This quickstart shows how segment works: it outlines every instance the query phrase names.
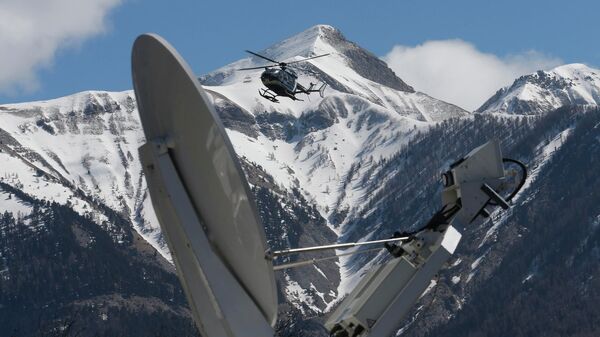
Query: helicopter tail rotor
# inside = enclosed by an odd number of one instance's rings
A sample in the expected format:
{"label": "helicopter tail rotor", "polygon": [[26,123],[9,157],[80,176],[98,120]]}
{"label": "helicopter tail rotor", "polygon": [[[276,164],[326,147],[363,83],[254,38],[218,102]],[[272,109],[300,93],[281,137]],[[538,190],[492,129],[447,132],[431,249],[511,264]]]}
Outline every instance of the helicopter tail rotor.
{"label": "helicopter tail rotor", "polygon": [[320,97],[323,98],[324,96],[324,91],[327,85],[326,83],[322,83],[322,84],[318,90]]}

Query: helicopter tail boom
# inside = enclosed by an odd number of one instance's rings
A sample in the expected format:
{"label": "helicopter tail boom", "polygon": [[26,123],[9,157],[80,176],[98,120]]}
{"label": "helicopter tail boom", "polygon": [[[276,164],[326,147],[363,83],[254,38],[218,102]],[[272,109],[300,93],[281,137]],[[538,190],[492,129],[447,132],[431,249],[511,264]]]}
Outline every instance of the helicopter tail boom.
{"label": "helicopter tail boom", "polygon": [[305,88],[300,85],[297,86],[296,94],[297,93],[304,93],[308,95],[313,92],[318,92],[323,99],[324,95],[324,91],[327,85],[326,83],[322,83],[318,88],[315,88],[315,84],[311,82],[309,88]]}

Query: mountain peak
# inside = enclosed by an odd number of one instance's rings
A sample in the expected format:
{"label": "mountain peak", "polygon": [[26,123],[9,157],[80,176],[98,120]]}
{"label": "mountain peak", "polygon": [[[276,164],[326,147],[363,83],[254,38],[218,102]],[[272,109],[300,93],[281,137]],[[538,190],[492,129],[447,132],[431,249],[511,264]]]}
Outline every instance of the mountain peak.
{"label": "mountain peak", "polygon": [[567,105],[600,105],[600,71],[581,63],[574,63],[559,66],[547,71],[540,70],[534,73],[522,76],[516,79],[512,85],[501,89],[476,111],[480,112],[493,112],[514,114],[535,115]]}
{"label": "mountain peak", "polygon": [[313,26],[306,30],[312,30],[310,29],[318,30],[322,32],[335,31],[339,31],[338,29],[330,25],[324,24],[318,24],[314,26]]}
{"label": "mountain peak", "polygon": [[581,63],[573,63],[571,64],[567,64],[556,67],[549,71],[550,72],[557,74],[564,78],[575,78],[581,76],[594,75],[598,73],[598,70],[590,67],[585,64]]}
{"label": "mountain peak", "polygon": [[326,25],[315,25],[305,30],[271,46],[261,52],[263,54],[276,60],[281,61],[296,57],[309,57],[319,54],[336,52],[335,47],[326,42],[334,36],[341,36],[341,32],[332,26]]}
{"label": "mountain peak", "polygon": [[[397,77],[395,73],[388,67],[386,63],[372,53],[353,42],[346,39],[340,30],[332,26],[320,24],[322,25],[316,25],[273,46],[265,50],[266,53],[275,53],[276,50],[281,50],[290,51],[294,54],[306,57],[324,53],[330,53],[341,57],[344,63],[364,78],[400,91],[410,92],[414,92],[413,88]],[[302,45],[306,48],[301,51],[296,47]],[[297,43],[304,40],[303,44]]]}
{"label": "mountain peak", "polygon": [[[324,54],[331,54],[327,57],[318,59],[316,63],[327,63],[331,65],[335,64],[336,69],[349,68],[358,75],[363,78],[399,91],[413,93],[414,89],[399,78],[380,58],[356,44],[346,39],[340,30],[332,26],[320,24],[311,27],[263,50],[258,53],[275,60],[280,61],[288,61]],[[230,64],[200,77],[202,84],[213,86],[226,84],[236,80],[236,69],[252,67],[258,67],[268,64],[268,62],[255,56],[251,56]],[[342,83],[347,80],[342,79]]]}
{"label": "mountain peak", "polygon": [[552,69],[551,71],[555,71],[563,69],[574,70],[572,69],[576,70],[593,71],[593,68],[590,67],[583,63],[573,63],[569,64],[566,64],[558,66]]}

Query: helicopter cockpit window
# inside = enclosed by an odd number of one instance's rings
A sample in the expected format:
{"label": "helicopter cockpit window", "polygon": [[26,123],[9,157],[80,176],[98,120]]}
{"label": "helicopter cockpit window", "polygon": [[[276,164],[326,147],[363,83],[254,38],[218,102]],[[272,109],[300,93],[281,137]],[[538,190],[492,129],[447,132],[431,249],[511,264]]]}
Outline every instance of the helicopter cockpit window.
{"label": "helicopter cockpit window", "polygon": [[290,74],[286,74],[285,78],[284,79],[285,83],[286,81],[286,85],[292,85],[294,81],[294,79]]}

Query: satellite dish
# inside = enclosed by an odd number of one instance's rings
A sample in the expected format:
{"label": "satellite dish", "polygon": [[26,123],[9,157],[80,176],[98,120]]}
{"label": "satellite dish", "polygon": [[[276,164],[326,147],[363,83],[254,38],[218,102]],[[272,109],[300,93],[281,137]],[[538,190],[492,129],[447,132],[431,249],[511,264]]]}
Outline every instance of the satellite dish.
{"label": "satellite dish", "polygon": [[132,53],[132,76],[139,111],[147,143],[140,147],[140,154],[153,204],[165,236],[196,322],[202,335],[211,337],[224,336],[272,336],[277,314],[277,295],[272,263],[264,257],[267,247],[263,226],[258,216],[253,198],[232,146],[218,117],[204,90],[187,64],[174,48],[158,35],[146,34],[136,38]]}

